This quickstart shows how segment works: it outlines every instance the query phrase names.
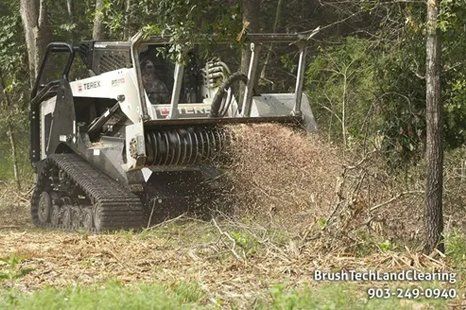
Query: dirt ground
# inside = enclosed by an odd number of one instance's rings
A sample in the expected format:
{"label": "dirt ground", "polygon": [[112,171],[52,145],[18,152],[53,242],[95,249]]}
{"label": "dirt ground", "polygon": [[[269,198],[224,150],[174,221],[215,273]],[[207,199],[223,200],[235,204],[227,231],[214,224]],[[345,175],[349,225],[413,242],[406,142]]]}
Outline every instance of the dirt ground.
{"label": "dirt ground", "polygon": [[[208,222],[193,218],[182,217],[175,220],[141,232],[122,232],[111,234],[95,235],[47,230],[40,230],[32,226],[26,201],[18,201],[14,204],[0,207],[0,256],[3,260],[0,264],[0,270],[20,274],[25,271],[24,275],[13,281],[0,282],[2,287],[14,288],[26,292],[34,291],[48,286],[59,287],[78,285],[99,284],[114,280],[129,284],[144,282],[176,283],[180,281],[199,283],[210,299],[243,306],[251,304],[261,295],[266,296],[269,289],[273,284],[292,283],[292,287],[310,283],[311,270],[319,266],[319,260],[302,260],[302,255],[291,243],[291,251],[268,245],[254,245],[254,250],[247,253],[248,248],[239,248],[233,252],[231,241],[221,233],[224,231],[239,231],[245,227],[232,226],[230,222]],[[12,265],[8,262],[13,258],[18,261],[18,265]]]}
{"label": "dirt ground", "polygon": [[[248,227],[226,221],[204,222],[196,219],[182,218],[156,228],[137,233],[125,232],[103,235],[96,235],[38,230],[29,226],[25,207],[17,207],[15,214],[16,220],[5,220],[5,216],[12,216],[11,212],[0,212],[3,219],[0,232],[0,255],[4,260],[0,265],[0,269],[25,274],[15,280],[1,282],[2,287],[28,292],[50,286],[58,287],[99,284],[115,280],[129,285],[142,282],[173,283],[183,282],[198,283],[212,302],[248,308],[258,299],[266,299],[273,285],[283,284],[290,289],[318,285],[312,280],[313,270],[368,270],[373,269],[391,271],[414,268],[420,270],[449,270],[448,264],[441,258],[430,258],[424,255],[409,252],[399,253],[394,252],[376,253],[362,257],[342,255],[323,255],[292,239],[280,244],[266,240],[272,235],[256,240],[257,244],[252,249],[238,246],[235,251],[230,240],[221,233],[243,231],[245,237]],[[361,284],[361,296],[369,285],[381,286],[381,283]],[[18,259],[18,265],[7,265],[10,258]],[[453,305],[460,305],[461,300],[456,300]],[[4,228],[17,225],[23,228]]]}

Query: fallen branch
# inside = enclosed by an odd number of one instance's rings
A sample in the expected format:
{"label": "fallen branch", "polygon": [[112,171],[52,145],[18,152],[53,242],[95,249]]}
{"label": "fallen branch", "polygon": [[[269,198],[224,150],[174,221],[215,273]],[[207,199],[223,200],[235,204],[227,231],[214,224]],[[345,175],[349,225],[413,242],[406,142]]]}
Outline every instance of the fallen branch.
{"label": "fallen branch", "polygon": [[14,193],[19,200],[25,203],[29,203],[30,201],[30,200],[24,197],[18,193],[16,192],[14,192]]}
{"label": "fallen branch", "polygon": [[32,195],[32,193],[35,188],[35,186],[31,186],[33,187],[29,187],[31,188],[24,193],[22,194],[25,196],[29,196],[31,193]]}
{"label": "fallen branch", "polygon": [[149,229],[151,224],[154,211],[155,207],[156,200],[154,198],[154,200],[151,211],[148,221],[147,226],[146,228]]}
{"label": "fallen branch", "polygon": [[369,159],[371,155],[377,152],[377,150],[373,150],[365,154],[363,158],[358,162],[354,165],[353,166],[343,165],[344,170],[345,170],[344,174],[349,170],[353,170],[358,168],[362,165]]}
{"label": "fallen branch", "polygon": [[370,208],[370,212],[372,212],[393,202],[403,197],[404,196],[408,195],[424,193],[424,191],[419,191],[409,191],[400,193],[386,201]]}
{"label": "fallen branch", "polygon": [[10,225],[8,226],[0,226],[0,230],[7,229],[18,229],[22,228],[20,226]]}
{"label": "fallen branch", "polygon": [[246,260],[238,254],[235,249],[236,249],[236,243],[235,239],[228,234],[228,233],[223,231],[219,226],[214,218],[212,218],[211,222],[219,232],[222,235],[226,236],[231,242],[232,244],[232,248],[231,246],[230,250],[235,257],[236,258],[241,261],[242,261]]}
{"label": "fallen branch", "polygon": [[164,226],[168,224],[176,221],[182,218],[187,214],[185,213],[182,214],[176,217],[162,222],[151,227],[148,227],[144,230],[150,230]]}
{"label": "fallen branch", "polygon": [[259,244],[273,248],[276,252],[278,257],[283,261],[290,262],[290,260],[285,252],[280,247],[273,243],[267,235],[267,229],[256,223],[256,227],[258,227],[262,232],[264,236],[260,237],[255,233],[253,228],[243,223],[236,221],[232,220],[228,215],[222,213],[222,215],[229,224],[230,226],[234,226],[239,229],[244,230],[254,238]]}

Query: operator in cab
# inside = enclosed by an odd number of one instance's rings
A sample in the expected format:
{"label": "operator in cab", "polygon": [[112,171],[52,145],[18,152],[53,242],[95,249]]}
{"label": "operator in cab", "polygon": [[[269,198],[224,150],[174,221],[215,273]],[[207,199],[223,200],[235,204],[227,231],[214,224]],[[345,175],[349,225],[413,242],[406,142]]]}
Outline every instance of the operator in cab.
{"label": "operator in cab", "polygon": [[151,103],[152,104],[166,104],[170,103],[170,93],[168,88],[164,81],[160,78],[156,71],[156,68],[154,63],[151,59],[147,58],[141,62],[141,66],[142,82]]}

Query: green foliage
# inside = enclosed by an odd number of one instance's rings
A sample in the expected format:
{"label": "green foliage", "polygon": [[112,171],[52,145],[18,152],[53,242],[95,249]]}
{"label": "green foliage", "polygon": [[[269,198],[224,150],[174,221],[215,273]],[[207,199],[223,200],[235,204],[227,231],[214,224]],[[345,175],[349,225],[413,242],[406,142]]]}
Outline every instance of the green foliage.
{"label": "green foliage", "polygon": [[[413,3],[395,8],[389,4],[376,1],[370,5],[362,3],[360,9],[374,15],[382,11],[376,37],[369,38],[357,37],[350,37],[329,45],[322,44],[308,69],[308,89],[320,126],[332,140],[340,141],[349,146],[361,144],[365,147],[375,147],[384,151],[393,167],[418,162],[424,153],[426,133],[425,114],[425,31],[425,4]],[[452,149],[460,147],[466,143],[466,68],[464,62],[464,51],[466,47],[466,38],[464,34],[464,21],[466,17],[466,1],[442,1],[439,28],[442,39],[442,100],[444,108],[445,147]],[[388,11],[392,18],[384,19]],[[343,114],[344,103],[347,109]]]}
{"label": "green foliage", "polygon": [[[389,152],[394,151],[399,157],[393,160],[396,165],[399,161],[418,160],[423,156],[425,136],[425,80],[421,78],[425,73],[425,44],[424,33],[425,6],[408,6],[405,12],[409,17],[403,36],[398,42],[391,42],[383,48],[388,52],[378,71],[378,78],[380,82],[380,90],[382,115],[386,122],[382,132],[385,138],[384,149]],[[464,62],[464,52],[466,41],[464,37],[464,19],[466,12],[464,1],[442,1],[440,21],[439,27],[442,34],[442,51],[443,73],[441,77],[442,91],[442,98],[445,114],[445,142],[447,148],[456,148],[466,143],[466,107],[464,103],[466,99],[466,78]]]}
{"label": "green foliage", "polygon": [[142,29],[146,36],[159,35],[170,36],[172,42],[178,44],[178,49],[171,51],[179,57],[181,52],[190,49],[193,43],[200,44],[203,51],[207,53],[213,42],[213,34],[219,38],[233,41],[241,29],[241,16],[240,7],[236,2],[228,3],[218,0],[187,1],[183,0],[153,0],[133,1],[129,13],[125,7],[126,1],[122,0],[114,1],[106,0],[104,7],[105,23],[109,33],[109,37],[117,39],[124,39],[125,29],[131,35]]}
{"label": "green foliage", "polygon": [[20,278],[34,270],[30,268],[23,268],[22,265],[23,259],[15,255],[10,256],[5,258],[0,258],[0,281],[5,280],[13,281]]}
{"label": "green foliage", "polygon": [[95,12],[95,0],[86,0],[82,1],[72,1],[72,5],[71,16],[67,9],[67,1],[54,1],[53,4],[48,6],[49,23],[53,34],[53,41],[78,42],[91,39],[92,33],[93,20]]}
{"label": "green foliage", "polygon": [[338,44],[319,48],[316,57],[310,64],[307,71],[308,85],[308,91],[316,111],[317,121],[321,128],[325,130],[333,140],[341,141],[346,145],[364,138],[367,128],[368,114],[371,110],[375,97],[373,93],[376,88],[376,81],[374,80],[375,68],[377,64],[377,59],[371,55],[369,51],[371,44],[370,40],[354,37],[348,37]]}
{"label": "green foliage", "polygon": [[380,130],[383,140],[382,148],[388,154],[394,154],[390,158],[395,165],[412,160],[417,160],[422,156],[425,139],[425,81],[416,75],[418,68],[413,68],[414,64],[425,64],[425,58],[424,53],[425,47],[418,37],[415,44],[409,44],[391,52],[382,61],[377,71],[379,106],[380,116],[383,121]]}
{"label": "green foliage", "polygon": [[[22,36],[21,20],[17,10],[18,10],[17,6],[13,5],[10,7],[5,9],[8,14],[0,15],[0,72],[3,80],[2,84],[5,88],[5,92],[12,94],[14,91],[23,86],[22,78],[26,72],[23,66],[18,66],[25,61],[25,44]],[[0,96],[0,100],[5,101],[4,97]],[[4,90],[0,87],[0,91]]]}
{"label": "green foliage", "polygon": [[27,141],[28,132],[27,123],[27,102],[29,90],[29,80],[27,76],[28,68],[24,65],[19,64],[26,64],[26,49],[24,43],[18,4],[15,0],[3,3],[1,9],[4,14],[0,15],[0,114],[2,117],[0,119],[0,180],[5,179],[12,179],[13,174],[10,141],[7,134],[10,128],[18,144],[17,151],[18,162],[22,165],[20,173],[23,176],[30,176],[29,164],[24,165],[27,161],[27,152],[28,148]]}
{"label": "green foliage", "polygon": [[188,1],[182,0],[160,0],[157,6],[157,11],[161,13],[159,15],[158,24],[162,28],[161,35],[169,34],[173,43],[180,47],[175,52],[178,54],[193,47],[193,43],[197,44],[201,56],[208,57],[214,42],[214,36],[219,40],[223,40],[235,42],[235,38],[241,29],[241,16],[238,4],[225,3],[225,1],[215,0]]}
{"label": "green foliage", "polygon": [[259,244],[255,237],[250,234],[246,233],[248,232],[232,231],[234,232],[230,232],[231,237],[235,240],[236,244],[243,249],[246,255],[254,254],[257,251]]}
{"label": "green foliage", "polygon": [[449,234],[445,237],[446,247],[446,252],[447,256],[451,258],[455,265],[464,270],[466,270],[466,235],[458,231],[454,231]]}
{"label": "green foliage", "polygon": [[449,148],[456,148],[466,143],[466,68],[464,52],[466,49],[466,38],[464,34],[466,15],[466,0],[445,0],[441,2],[441,11],[440,15],[439,28],[441,32],[443,45],[442,54],[444,61],[442,81],[444,104],[446,113],[445,118],[446,140]]}
{"label": "green foliage", "polygon": [[393,251],[392,250],[394,249],[394,245],[388,240],[386,240],[378,244],[379,249],[383,252]]}
{"label": "green foliage", "polygon": [[105,0],[102,12],[95,12],[95,14],[100,14],[98,13],[104,14],[105,18],[104,21],[107,27],[109,36],[114,39],[125,39],[123,34],[126,24],[125,11],[126,13],[125,4],[126,1],[122,0],[118,1],[113,1]]}
{"label": "green foliage", "polygon": [[17,64],[20,63],[22,57],[21,52],[22,45],[17,39],[17,33],[20,26],[20,22],[17,16],[12,15],[8,16],[0,16],[0,63],[3,72],[7,72],[12,71],[16,71],[18,67]]}

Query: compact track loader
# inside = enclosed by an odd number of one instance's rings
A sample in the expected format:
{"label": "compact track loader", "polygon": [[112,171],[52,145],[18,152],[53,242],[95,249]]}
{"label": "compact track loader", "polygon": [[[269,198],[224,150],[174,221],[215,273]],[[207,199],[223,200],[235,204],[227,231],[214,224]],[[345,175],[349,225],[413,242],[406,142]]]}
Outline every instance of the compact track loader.
{"label": "compact track loader", "polygon": [[[31,144],[30,158],[37,174],[36,185],[32,196],[31,209],[33,223],[37,226],[97,232],[125,229],[136,229],[147,225],[150,213],[158,212],[160,218],[171,216],[171,210],[196,202],[195,198],[209,195],[202,184],[216,172],[211,168],[213,159],[227,150],[231,136],[225,125],[239,123],[254,123],[273,122],[299,124],[312,132],[316,127],[307,96],[302,92],[307,47],[299,34],[249,34],[247,40],[251,47],[250,65],[247,74],[231,72],[230,67],[218,57],[202,63],[195,55],[195,49],[189,53],[189,60],[177,63],[163,51],[173,49],[168,38],[160,37],[145,38],[139,33],[127,42],[87,42],[74,46],[64,43],[51,43],[48,47],[32,93],[30,114]],[[270,47],[281,43],[296,46],[295,54],[299,55],[294,93],[259,93],[257,89],[258,71],[261,47]],[[71,81],[70,74],[74,70],[85,76]],[[244,90],[240,93],[234,85],[244,83]],[[48,77],[54,73],[60,72],[59,77]]]}

